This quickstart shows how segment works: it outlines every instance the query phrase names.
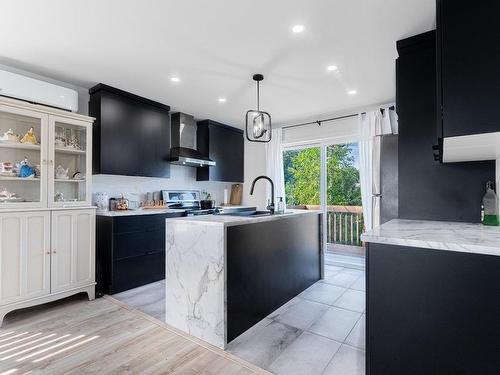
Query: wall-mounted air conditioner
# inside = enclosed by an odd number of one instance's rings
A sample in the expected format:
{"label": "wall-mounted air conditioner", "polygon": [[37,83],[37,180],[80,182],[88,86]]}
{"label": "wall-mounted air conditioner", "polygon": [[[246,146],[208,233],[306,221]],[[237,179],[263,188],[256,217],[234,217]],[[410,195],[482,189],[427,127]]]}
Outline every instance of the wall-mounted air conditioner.
{"label": "wall-mounted air conditioner", "polygon": [[39,80],[27,77],[22,75],[0,70],[0,95],[6,96],[63,109],[75,112],[78,110],[78,93],[74,90]]}

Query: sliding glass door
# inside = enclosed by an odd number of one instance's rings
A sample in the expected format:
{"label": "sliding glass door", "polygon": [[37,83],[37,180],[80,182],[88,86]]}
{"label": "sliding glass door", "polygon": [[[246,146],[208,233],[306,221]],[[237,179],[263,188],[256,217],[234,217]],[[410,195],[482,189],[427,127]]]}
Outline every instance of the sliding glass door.
{"label": "sliding glass door", "polygon": [[326,157],[326,204],[324,208],[326,219],[326,253],[355,256],[364,256],[364,251],[360,237],[363,230],[363,212],[362,208],[359,169],[359,155],[358,144],[354,142],[325,145]]}
{"label": "sliding glass door", "polygon": [[320,209],[321,205],[321,147],[318,145],[307,145],[305,146],[286,148],[284,151],[283,156],[285,183],[285,191],[287,208]]}
{"label": "sliding glass door", "polygon": [[285,147],[283,155],[287,208],[320,209],[324,211],[324,248],[326,253],[342,256],[365,256],[360,237],[363,230],[363,215],[359,175],[359,154],[358,143],[354,141],[339,140],[338,142],[327,142],[289,147]]}

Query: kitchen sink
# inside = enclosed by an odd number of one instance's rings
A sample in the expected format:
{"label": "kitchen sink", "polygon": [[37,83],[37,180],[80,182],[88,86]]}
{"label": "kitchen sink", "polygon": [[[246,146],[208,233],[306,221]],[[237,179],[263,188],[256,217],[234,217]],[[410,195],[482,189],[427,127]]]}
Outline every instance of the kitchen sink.
{"label": "kitchen sink", "polygon": [[[225,213],[219,213],[219,215],[237,216],[244,217],[254,217],[265,216],[269,216],[271,215],[270,211],[264,210],[244,210],[242,211],[231,212]],[[274,215],[281,215],[283,214],[279,214],[275,213]],[[286,214],[290,212],[288,212],[283,213]]]}
{"label": "kitchen sink", "polygon": [[246,211],[241,211],[225,213],[220,213],[220,215],[238,216],[247,217],[263,216],[267,216],[271,215],[270,211],[268,211],[262,210],[264,211],[256,210],[244,210]]}

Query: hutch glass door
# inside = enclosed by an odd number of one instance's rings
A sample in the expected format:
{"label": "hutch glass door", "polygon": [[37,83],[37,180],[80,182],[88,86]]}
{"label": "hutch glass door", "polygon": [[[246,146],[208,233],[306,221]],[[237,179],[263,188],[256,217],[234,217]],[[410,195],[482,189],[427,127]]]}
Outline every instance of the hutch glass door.
{"label": "hutch glass door", "polygon": [[21,208],[44,207],[46,203],[47,159],[46,161],[47,129],[48,115],[40,113],[9,106],[0,105],[0,208]]}
{"label": "hutch glass door", "polygon": [[90,183],[91,173],[90,160],[89,156],[91,151],[90,127],[89,123],[57,116],[49,116],[49,137],[51,145],[50,152],[49,173],[51,179],[49,185],[49,198],[50,206],[54,207],[63,206],[79,206],[86,203],[90,203]]}

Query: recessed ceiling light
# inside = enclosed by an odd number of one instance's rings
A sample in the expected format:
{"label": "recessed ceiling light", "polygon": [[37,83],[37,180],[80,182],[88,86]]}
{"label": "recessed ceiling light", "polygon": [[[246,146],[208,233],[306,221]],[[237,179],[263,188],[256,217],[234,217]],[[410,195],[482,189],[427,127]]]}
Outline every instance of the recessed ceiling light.
{"label": "recessed ceiling light", "polygon": [[338,69],[339,68],[335,65],[329,65],[328,67],[327,65],[327,70],[330,71],[337,71]]}
{"label": "recessed ceiling light", "polygon": [[352,96],[352,95],[356,95],[357,94],[357,90],[356,90],[352,89],[354,90],[350,90],[349,89],[348,94]]}
{"label": "recessed ceiling light", "polygon": [[180,78],[178,77],[172,77],[169,79],[173,82],[177,82],[175,83],[180,82]]}
{"label": "recessed ceiling light", "polygon": [[295,33],[299,33],[303,32],[305,28],[304,25],[302,25],[298,24],[300,25],[295,25],[292,27],[292,31]]}
{"label": "recessed ceiling light", "polygon": [[226,101],[226,99],[227,98],[222,97],[218,98],[218,102],[223,103],[227,102]]}

